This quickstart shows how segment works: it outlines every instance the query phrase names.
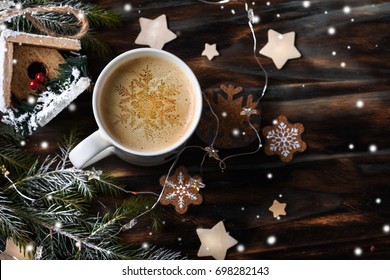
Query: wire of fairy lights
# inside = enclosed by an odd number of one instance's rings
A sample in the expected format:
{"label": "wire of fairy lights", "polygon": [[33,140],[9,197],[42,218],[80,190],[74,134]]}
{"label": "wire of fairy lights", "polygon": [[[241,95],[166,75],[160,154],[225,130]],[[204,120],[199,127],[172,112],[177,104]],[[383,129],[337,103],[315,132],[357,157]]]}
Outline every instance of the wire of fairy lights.
{"label": "wire of fairy lights", "polygon": [[[157,206],[161,199],[165,190],[169,176],[170,176],[173,170],[179,161],[180,157],[186,150],[194,148],[203,150],[205,153],[200,165],[200,169],[201,171],[207,155],[210,158],[214,158],[219,164],[219,166],[222,171],[226,169],[226,161],[232,158],[251,155],[257,153],[262,147],[262,141],[258,131],[251,122],[250,117],[254,114],[259,114],[257,108],[260,102],[265,95],[268,87],[268,74],[265,68],[264,68],[256,54],[257,46],[257,41],[255,31],[253,27],[254,17],[253,9],[251,9],[245,0],[239,1],[226,0],[212,1],[196,0],[203,3],[212,5],[221,4],[225,4],[230,2],[243,3],[248,16],[248,26],[252,35],[253,41],[253,56],[264,74],[264,85],[256,101],[253,106],[248,108],[244,107],[240,113],[241,116],[247,116],[247,123],[253,130],[258,140],[258,144],[255,150],[248,152],[229,155],[221,159],[217,151],[214,146],[218,136],[220,125],[220,121],[217,115],[213,109],[206,95],[203,92],[203,96],[212,114],[216,121],[216,127],[213,139],[210,145],[206,147],[198,146],[187,146],[178,152],[173,163],[170,167],[167,174],[163,188],[156,201],[151,207],[134,218],[129,222],[122,226],[121,231],[125,231],[134,227],[137,223],[138,219],[151,211]],[[202,188],[206,185],[197,179],[192,182],[192,187],[198,188]]]}
{"label": "wire of fairy lights", "polygon": [[[251,9],[245,0],[222,0],[212,1],[196,0],[199,2],[213,5],[231,3],[243,3],[248,17],[248,26],[251,32],[253,40],[253,56],[264,74],[265,79],[263,88],[253,106],[248,108],[244,107],[240,113],[241,116],[246,116],[248,125],[252,128],[258,140],[258,144],[255,150],[249,152],[233,154],[221,158],[214,146],[218,136],[220,127],[220,121],[217,115],[213,109],[205,93],[203,93],[204,100],[206,101],[211,113],[215,119],[216,123],[215,133],[212,141],[209,146],[205,147],[199,146],[186,146],[178,152],[173,163],[169,168],[164,185],[160,194],[152,192],[141,192],[124,190],[122,187],[114,186],[126,193],[130,193],[134,195],[153,195],[159,197],[150,208],[143,212],[121,227],[120,231],[124,231],[130,229],[137,224],[137,220],[154,209],[160,201],[162,197],[166,187],[168,179],[180,159],[180,157],[187,149],[199,149],[203,151],[204,155],[200,165],[201,172],[204,163],[207,157],[215,159],[219,164],[219,166],[222,171],[226,169],[226,160],[237,157],[245,156],[257,153],[262,147],[262,141],[258,131],[251,122],[250,117],[255,114],[259,114],[257,108],[262,98],[264,97],[268,87],[268,74],[256,55],[257,45],[256,35],[253,27],[254,17],[253,9]],[[28,197],[27,197],[18,190],[16,185],[8,176],[4,176],[11,182],[11,187],[15,189],[19,195],[31,201],[35,201]],[[193,180],[191,185],[197,189],[202,188],[206,185],[199,180]],[[99,171],[94,170],[90,171],[83,171],[89,176],[95,176],[99,179]]]}

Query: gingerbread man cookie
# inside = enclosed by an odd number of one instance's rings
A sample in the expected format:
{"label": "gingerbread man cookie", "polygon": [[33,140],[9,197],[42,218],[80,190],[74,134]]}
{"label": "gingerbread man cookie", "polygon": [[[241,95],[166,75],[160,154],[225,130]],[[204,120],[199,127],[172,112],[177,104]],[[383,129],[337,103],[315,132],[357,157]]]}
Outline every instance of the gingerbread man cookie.
{"label": "gingerbread man cookie", "polygon": [[199,192],[199,188],[203,188],[205,186],[202,182],[201,178],[197,176],[193,177],[190,177],[186,169],[182,166],[175,170],[175,173],[167,178],[167,176],[160,177],[160,182],[161,186],[165,187],[163,194],[160,201],[163,205],[167,205],[172,204],[177,212],[177,213],[182,214],[186,213],[190,204],[197,205],[202,203],[203,199]]}
{"label": "gingerbread man cookie", "polygon": [[301,135],[304,131],[304,126],[299,123],[292,124],[288,122],[287,118],[281,114],[275,121],[273,126],[266,127],[261,131],[266,139],[266,144],[264,148],[266,155],[278,155],[283,162],[290,162],[293,158],[293,154],[297,152],[302,152],[306,150],[306,143],[301,139]]}

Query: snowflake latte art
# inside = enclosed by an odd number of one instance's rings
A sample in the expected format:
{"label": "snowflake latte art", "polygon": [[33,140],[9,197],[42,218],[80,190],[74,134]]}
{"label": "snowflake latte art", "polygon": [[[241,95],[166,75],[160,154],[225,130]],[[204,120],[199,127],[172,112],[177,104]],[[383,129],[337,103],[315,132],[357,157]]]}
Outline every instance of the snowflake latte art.
{"label": "snowflake latte art", "polygon": [[130,149],[145,152],[153,152],[165,149],[177,143],[186,132],[191,124],[195,108],[195,99],[191,83],[188,78],[179,67],[164,58],[151,56],[142,56],[125,62],[111,73],[104,85],[101,97],[100,108],[103,118],[103,125],[108,133],[119,143]]}

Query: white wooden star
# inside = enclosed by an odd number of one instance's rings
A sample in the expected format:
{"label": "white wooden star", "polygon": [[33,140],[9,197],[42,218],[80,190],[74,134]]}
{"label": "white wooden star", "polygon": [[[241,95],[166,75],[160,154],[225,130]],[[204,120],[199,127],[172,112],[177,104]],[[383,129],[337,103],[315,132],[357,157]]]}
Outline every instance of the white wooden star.
{"label": "white wooden star", "polygon": [[301,57],[300,52],[296,48],[294,44],[295,40],[295,32],[291,32],[283,34],[277,32],[271,29],[268,32],[268,43],[260,50],[260,54],[271,58],[278,69],[281,69],[284,65],[289,59],[293,59]]}
{"label": "white wooden star", "polygon": [[237,240],[233,238],[227,233],[223,222],[221,221],[211,229],[197,229],[197,233],[199,238],[201,242],[201,246],[198,252],[198,257],[211,256],[218,260],[222,260],[225,259],[226,253],[228,249],[237,244]]}
{"label": "white wooden star", "polygon": [[21,249],[14,243],[12,239],[7,239],[6,244],[6,250],[2,253],[0,255],[0,260],[27,260],[30,258],[24,253],[23,249]]}
{"label": "white wooden star", "polygon": [[273,217],[276,218],[282,215],[286,215],[286,213],[285,209],[287,204],[285,203],[281,203],[277,200],[274,200],[272,206],[268,209],[273,213]]}
{"label": "white wooden star", "polygon": [[141,17],[139,20],[141,28],[141,31],[137,38],[136,37],[135,43],[141,45],[147,45],[153,48],[158,49],[162,49],[165,44],[177,38],[176,34],[172,32],[172,31],[168,29],[166,15],[164,14],[153,20]]}
{"label": "white wooden star", "polygon": [[103,172],[101,170],[97,170],[93,167],[91,168],[93,169],[85,172],[88,177],[88,181],[94,180],[98,180],[98,181],[100,180],[100,176],[101,176]]}
{"label": "white wooden star", "polygon": [[216,49],[216,44],[213,44],[211,45],[207,43],[206,42],[204,51],[202,52],[202,56],[207,56],[207,58],[211,61],[215,56],[219,56],[219,52]]}

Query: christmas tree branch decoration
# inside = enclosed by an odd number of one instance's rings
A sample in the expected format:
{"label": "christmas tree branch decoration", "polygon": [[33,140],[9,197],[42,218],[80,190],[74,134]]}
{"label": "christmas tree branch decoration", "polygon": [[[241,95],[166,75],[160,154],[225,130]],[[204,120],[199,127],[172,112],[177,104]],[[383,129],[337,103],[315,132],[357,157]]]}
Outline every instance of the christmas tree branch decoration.
{"label": "christmas tree branch decoration", "polygon": [[0,166],[4,166],[9,172],[14,173],[22,174],[28,170],[30,166],[34,163],[34,159],[28,155],[23,147],[25,143],[23,140],[17,138],[9,127],[0,124]]}
{"label": "christmas tree branch decoration", "polygon": [[[30,255],[37,259],[176,259],[181,258],[180,254],[168,250],[151,248],[143,249],[139,246],[122,244],[118,235],[122,226],[128,219],[137,215],[152,203],[149,199],[139,196],[133,196],[113,212],[109,212],[103,215],[97,214],[91,214],[91,203],[97,199],[98,194],[103,192],[109,195],[117,195],[124,190],[109,179],[99,170],[80,170],[70,166],[68,157],[70,149],[74,146],[77,134],[72,132],[68,138],[60,144],[60,154],[51,158],[47,158],[42,162],[37,160],[24,172],[8,171],[20,159],[6,160],[0,156],[3,163],[0,167],[0,173],[4,179],[0,179],[2,186],[0,190],[0,236],[5,240],[10,239]],[[5,154],[3,150],[11,148],[0,146],[0,155]],[[0,133],[0,139],[9,140]]]}
{"label": "christmas tree branch decoration", "polygon": [[[66,6],[67,7],[59,6],[41,6],[37,7],[33,7],[22,9],[11,9],[6,12],[0,16],[0,22],[10,21],[13,17],[23,16],[29,20],[39,31],[45,34],[56,37],[66,37],[72,39],[80,39],[85,36],[88,31],[89,25],[88,21],[82,12],[76,9]],[[71,14],[77,19],[77,23],[81,26],[79,32],[73,35],[69,35],[59,34],[43,24],[36,18],[36,14],[43,14],[46,13],[64,13],[69,15]]]}

